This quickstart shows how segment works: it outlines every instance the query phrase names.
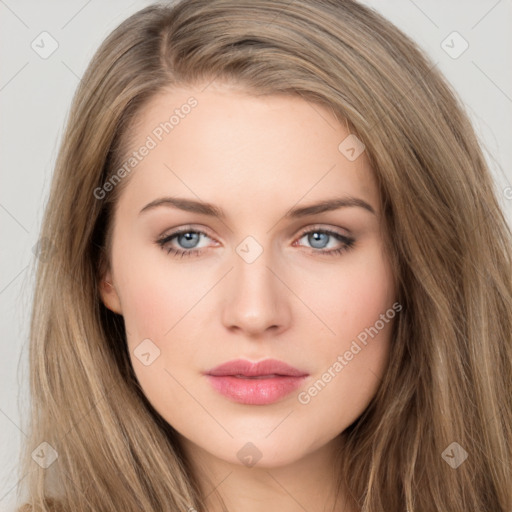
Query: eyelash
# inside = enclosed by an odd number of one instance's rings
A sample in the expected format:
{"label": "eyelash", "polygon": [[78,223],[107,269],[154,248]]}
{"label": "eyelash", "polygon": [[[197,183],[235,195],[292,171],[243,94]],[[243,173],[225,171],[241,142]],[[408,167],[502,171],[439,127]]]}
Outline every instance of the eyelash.
{"label": "eyelash", "polygon": [[[337,249],[332,249],[327,251],[320,249],[311,248],[311,253],[333,256],[339,255],[352,249],[355,244],[355,239],[350,237],[344,236],[337,232],[329,230],[317,228],[313,228],[308,230],[303,231],[298,238],[298,240],[311,233],[318,233],[328,235],[333,237],[344,244],[344,246]],[[166,245],[179,235],[189,233],[194,233],[204,235],[209,238],[208,234],[203,231],[186,227],[185,227],[161,238],[155,241],[164,251]],[[198,249],[182,250],[169,247],[167,250],[167,255],[172,253],[173,257],[180,258],[194,256],[199,256],[205,249]]]}

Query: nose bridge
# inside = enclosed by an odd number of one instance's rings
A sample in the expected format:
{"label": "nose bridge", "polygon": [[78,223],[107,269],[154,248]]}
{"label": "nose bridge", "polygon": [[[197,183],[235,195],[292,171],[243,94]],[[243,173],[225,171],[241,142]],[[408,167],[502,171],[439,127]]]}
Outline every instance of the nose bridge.
{"label": "nose bridge", "polygon": [[234,290],[239,302],[242,301],[254,308],[258,307],[260,309],[274,300],[276,292],[276,287],[275,278],[268,268],[273,266],[273,257],[272,252],[268,246],[264,248],[253,236],[245,238],[237,247],[236,252],[234,274]]}
{"label": "nose bridge", "polygon": [[271,289],[275,283],[272,283],[272,273],[269,269],[273,265],[271,252],[268,248],[260,249],[252,242],[243,242],[237,247],[234,265],[234,275],[236,283],[235,288],[242,292],[261,293],[271,293]]}
{"label": "nose bridge", "polygon": [[288,321],[288,308],[285,303],[286,298],[283,292],[283,284],[274,276],[276,264],[275,258],[269,246],[265,246],[252,236],[248,236],[236,247],[233,262],[233,269],[224,304],[223,321],[227,327],[237,327],[252,333],[262,332],[271,327],[282,326]]}

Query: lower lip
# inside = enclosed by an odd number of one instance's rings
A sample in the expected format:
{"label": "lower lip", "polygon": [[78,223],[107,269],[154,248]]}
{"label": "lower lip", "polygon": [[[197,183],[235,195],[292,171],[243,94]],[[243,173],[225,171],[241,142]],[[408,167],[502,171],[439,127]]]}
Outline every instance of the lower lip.
{"label": "lower lip", "polygon": [[283,376],[255,379],[230,376],[216,376],[208,375],[209,381],[213,388],[223,395],[232,400],[239,403],[251,405],[265,405],[273,403],[283,398],[291,393],[299,387],[306,377],[301,377]]}

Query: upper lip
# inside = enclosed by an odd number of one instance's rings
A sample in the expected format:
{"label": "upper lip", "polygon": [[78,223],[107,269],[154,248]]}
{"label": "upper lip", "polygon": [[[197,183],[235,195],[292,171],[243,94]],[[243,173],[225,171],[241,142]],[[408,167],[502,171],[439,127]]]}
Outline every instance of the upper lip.
{"label": "upper lip", "polygon": [[288,376],[298,377],[307,376],[308,374],[281,361],[274,359],[268,359],[257,362],[252,362],[248,360],[241,359],[237,359],[222,364],[206,372],[207,375],[216,376],[235,376],[239,375],[249,377],[265,376],[269,375]]}

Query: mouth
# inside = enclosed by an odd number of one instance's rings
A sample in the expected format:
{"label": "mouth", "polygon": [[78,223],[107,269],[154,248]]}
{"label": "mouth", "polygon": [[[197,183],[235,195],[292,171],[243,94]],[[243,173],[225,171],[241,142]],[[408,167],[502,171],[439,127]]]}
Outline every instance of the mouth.
{"label": "mouth", "polygon": [[207,372],[206,375],[213,388],[222,395],[232,401],[248,405],[268,405],[281,400],[298,388],[309,374],[280,361],[268,359],[257,363],[241,359],[225,363]]}

